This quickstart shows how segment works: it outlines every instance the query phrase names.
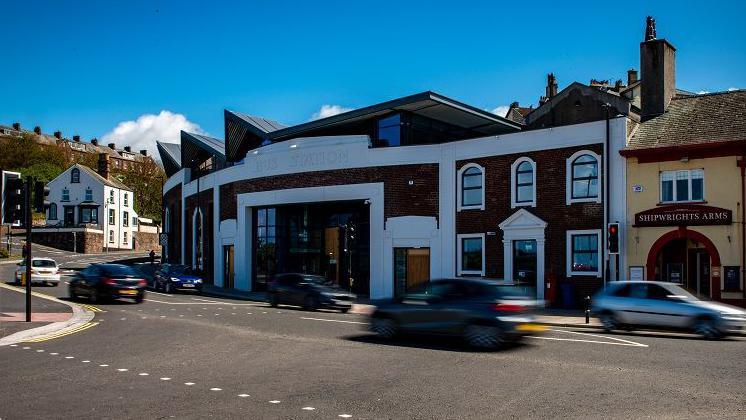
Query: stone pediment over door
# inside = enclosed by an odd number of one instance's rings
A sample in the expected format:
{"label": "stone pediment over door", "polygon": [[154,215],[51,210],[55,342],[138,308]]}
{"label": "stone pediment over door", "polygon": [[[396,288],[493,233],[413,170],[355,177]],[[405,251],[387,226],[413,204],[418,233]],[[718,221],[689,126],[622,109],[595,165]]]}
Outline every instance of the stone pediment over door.
{"label": "stone pediment over door", "polygon": [[539,229],[543,232],[544,229],[547,225],[547,223],[527,210],[525,209],[520,209],[514,213],[499,224],[500,229],[504,231],[510,230]]}

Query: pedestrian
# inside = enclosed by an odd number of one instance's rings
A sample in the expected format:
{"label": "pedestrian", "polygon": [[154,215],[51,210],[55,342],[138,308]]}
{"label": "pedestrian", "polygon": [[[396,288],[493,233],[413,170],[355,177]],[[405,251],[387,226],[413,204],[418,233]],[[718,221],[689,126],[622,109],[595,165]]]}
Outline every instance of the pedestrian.
{"label": "pedestrian", "polygon": [[154,265],[155,261],[155,257],[156,255],[153,249],[152,251],[152,248],[149,254],[151,265]]}
{"label": "pedestrian", "polygon": [[27,250],[27,243],[24,241],[22,244],[22,258],[25,259],[28,251]]}

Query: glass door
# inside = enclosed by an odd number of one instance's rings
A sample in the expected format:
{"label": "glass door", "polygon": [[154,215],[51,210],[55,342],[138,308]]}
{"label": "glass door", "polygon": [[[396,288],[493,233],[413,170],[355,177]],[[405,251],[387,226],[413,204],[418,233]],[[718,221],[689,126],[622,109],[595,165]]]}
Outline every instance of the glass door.
{"label": "glass door", "polygon": [[526,292],[535,293],[537,274],[537,245],[536,240],[515,240],[513,243],[513,278],[515,282],[526,288]]}
{"label": "glass door", "polygon": [[430,280],[430,248],[394,248],[394,290],[397,297],[402,296]]}

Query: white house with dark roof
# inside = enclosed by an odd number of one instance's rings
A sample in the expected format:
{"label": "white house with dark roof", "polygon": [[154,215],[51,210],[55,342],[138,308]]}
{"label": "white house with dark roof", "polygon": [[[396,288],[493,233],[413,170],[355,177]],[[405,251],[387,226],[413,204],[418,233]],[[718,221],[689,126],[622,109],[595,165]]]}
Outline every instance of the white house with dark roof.
{"label": "white house with dark roof", "polygon": [[135,196],[131,189],[109,175],[109,160],[100,155],[99,172],[80,164],[72,165],[49,183],[49,205],[46,215],[46,227],[75,228],[83,227],[100,231],[104,234],[103,245],[104,249],[134,249],[135,240],[138,230],[138,216],[134,208]]}

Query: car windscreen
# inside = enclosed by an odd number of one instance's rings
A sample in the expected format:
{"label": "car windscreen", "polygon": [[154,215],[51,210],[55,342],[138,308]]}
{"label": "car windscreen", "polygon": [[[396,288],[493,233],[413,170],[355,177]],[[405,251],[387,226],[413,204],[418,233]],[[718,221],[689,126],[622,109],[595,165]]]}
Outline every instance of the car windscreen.
{"label": "car windscreen", "polygon": [[476,294],[503,299],[526,299],[529,295],[525,287],[506,285],[487,284],[485,285],[480,285]]}
{"label": "car windscreen", "polygon": [[698,300],[698,298],[683,288],[679,286],[671,284],[668,284],[663,286],[671,296],[676,296],[681,299],[692,300]]}
{"label": "car windscreen", "polygon": [[137,273],[130,267],[122,265],[107,265],[105,266],[101,266],[102,270],[108,275],[115,276],[137,276]]}
{"label": "car windscreen", "polygon": [[303,281],[314,284],[318,285],[327,286],[335,286],[335,284],[329,280],[321,276],[304,275],[303,277]]}
{"label": "car windscreen", "polygon": [[195,275],[194,271],[191,267],[185,266],[174,266],[170,267],[170,273],[176,275]]}
{"label": "car windscreen", "polygon": [[32,267],[47,268],[55,268],[56,266],[55,262],[50,260],[33,260],[32,263]]}

